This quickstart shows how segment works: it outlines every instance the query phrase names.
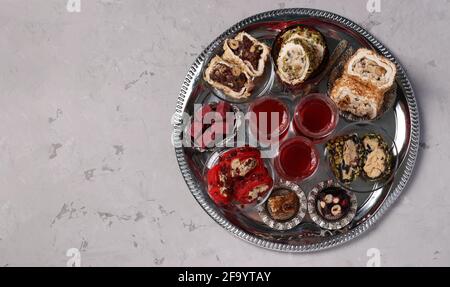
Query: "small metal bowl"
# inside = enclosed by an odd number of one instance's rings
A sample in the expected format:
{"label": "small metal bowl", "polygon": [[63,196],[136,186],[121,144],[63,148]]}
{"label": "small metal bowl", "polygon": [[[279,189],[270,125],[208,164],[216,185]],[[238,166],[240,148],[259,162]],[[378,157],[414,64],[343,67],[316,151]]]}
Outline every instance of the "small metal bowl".
{"label": "small metal bowl", "polygon": [[302,222],[307,212],[307,200],[304,191],[296,184],[289,181],[281,180],[274,188],[271,195],[275,192],[280,189],[287,189],[295,193],[299,200],[299,209],[296,215],[290,219],[286,221],[279,221],[272,218],[269,212],[267,207],[268,197],[264,204],[258,206],[257,210],[263,222],[268,226],[273,229],[281,231],[288,230],[292,229],[298,225]]}
{"label": "small metal bowl", "polygon": [[[338,183],[332,180],[330,180],[321,182],[314,187],[310,192],[308,196],[308,212],[311,220],[322,228],[330,230],[338,230],[343,228],[350,224],[355,216],[357,209],[357,201],[356,197],[354,193],[348,190],[342,189]],[[344,193],[345,191],[350,198],[350,208],[347,214],[343,217],[338,220],[328,220],[322,217],[317,210],[317,197],[320,192],[325,189],[331,187],[336,187],[341,189]]]}

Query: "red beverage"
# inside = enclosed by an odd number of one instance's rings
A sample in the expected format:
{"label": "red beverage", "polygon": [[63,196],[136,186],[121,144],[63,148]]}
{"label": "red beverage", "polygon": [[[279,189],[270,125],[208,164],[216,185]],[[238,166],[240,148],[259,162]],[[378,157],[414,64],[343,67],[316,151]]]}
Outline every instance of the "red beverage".
{"label": "red beverage", "polygon": [[319,141],[325,138],[333,132],[337,125],[339,117],[337,108],[333,101],[325,95],[319,94],[311,94],[302,99],[297,106],[294,117],[294,128],[299,135],[303,135],[313,140]]}
{"label": "red beverage", "polygon": [[280,146],[278,155],[275,160],[275,167],[279,175],[286,180],[297,181],[306,179],[313,175],[317,169],[319,162],[319,155],[312,142],[306,138],[302,137],[296,137],[286,141]]}
{"label": "red beverage", "polygon": [[255,137],[260,141],[274,141],[282,138],[287,134],[290,120],[288,108],[282,101],[272,98],[264,97],[254,102],[250,107],[250,112],[253,112],[250,116],[250,130]]}

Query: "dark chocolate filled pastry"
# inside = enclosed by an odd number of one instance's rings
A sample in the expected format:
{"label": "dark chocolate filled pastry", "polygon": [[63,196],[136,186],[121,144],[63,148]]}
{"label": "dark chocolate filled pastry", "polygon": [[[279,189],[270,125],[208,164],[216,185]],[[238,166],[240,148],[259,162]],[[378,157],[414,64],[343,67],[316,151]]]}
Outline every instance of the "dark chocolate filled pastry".
{"label": "dark chocolate filled pastry", "polygon": [[214,87],[222,91],[228,96],[237,99],[246,98],[250,97],[254,85],[250,76],[244,71],[242,67],[233,63],[225,61],[225,60],[218,56],[215,56],[210,62],[205,72],[204,79],[210,84]]}
{"label": "dark chocolate filled pastry", "polygon": [[280,189],[275,191],[274,191],[267,201],[267,209],[271,217],[275,220],[280,221],[284,221],[289,220],[295,216],[298,212],[300,206],[299,199],[295,192],[285,189]]}
{"label": "dark chocolate filled pastry", "polygon": [[241,65],[248,75],[255,77],[261,76],[263,73],[265,68],[265,64],[269,56],[270,52],[269,47],[265,44],[257,40],[247,33],[245,32],[241,32],[233,39],[229,39],[225,40],[223,47],[224,51],[223,58],[228,61],[236,63],[239,65]]}

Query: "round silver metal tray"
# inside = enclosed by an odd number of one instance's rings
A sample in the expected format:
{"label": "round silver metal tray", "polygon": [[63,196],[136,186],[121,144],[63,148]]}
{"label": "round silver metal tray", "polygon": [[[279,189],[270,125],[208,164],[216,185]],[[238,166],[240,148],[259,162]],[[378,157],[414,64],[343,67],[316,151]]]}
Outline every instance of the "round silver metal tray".
{"label": "round silver metal tray", "polygon": [[[321,250],[339,245],[355,238],[371,228],[393,204],[405,187],[412,172],[418,154],[420,129],[418,108],[411,85],[403,68],[389,50],[364,29],[348,19],[326,11],[299,8],[276,10],[263,13],[244,19],[226,31],[210,44],[198,57],[190,68],[182,86],[177,102],[176,111],[173,118],[174,122],[173,140],[176,155],[181,172],[191,192],[203,209],[221,226],[238,237],[258,246],[269,249],[288,252],[307,252]],[[192,115],[194,104],[205,103],[219,99],[216,94],[202,78],[203,72],[210,58],[221,51],[222,44],[225,39],[233,36],[238,32],[244,30],[270,45],[281,30],[289,25],[299,23],[313,26],[321,31],[326,38],[331,53],[343,39],[354,49],[364,46],[373,48],[396,64],[398,71],[396,82],[397,86],[397,96],[392,108],[373,123],[384,128],[395,141],[398,151],[398,159],[399,167],[391,183],[374,192],[357,194],[358,209],[352,222],[344,229],[333,231],[323,229],[307,219],[292,230],[284,231],[277,231],[270,228],[263,223],[257,212],[238,212],[217,207],[208,196],[203,176],[203,171],[210,152],[202,152],[182,145],[183,120],[185,112]],[[292,97],[291,92],[283,89],[277,79],[272,74],[271,78],[273,82],[264,94],[276,94],[287,102],[292,110],[299,97]],[[326,160],[321,160],[322,164],[315,176],[299,184],[307,194],[317,182],[330,179],[330,174],[325,170]],[[318,92],[327,93],[327,76],[317,86]],[[337,130],[351,123],[341,117]],[[245,110],[249,103],[243,103],[239,106]],[[319,145],[318,149],[323,150],[323,146]]]}

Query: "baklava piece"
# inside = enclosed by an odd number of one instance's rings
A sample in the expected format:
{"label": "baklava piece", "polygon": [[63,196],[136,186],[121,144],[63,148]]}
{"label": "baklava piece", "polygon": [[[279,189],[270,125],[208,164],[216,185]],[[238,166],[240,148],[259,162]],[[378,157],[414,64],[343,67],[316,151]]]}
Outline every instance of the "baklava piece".
{"label": "baklava piece", "polygon": [[285,221],[289,220],[294,217],[298,213],[300,206],[300,202],[298,197],[296,193],[291,190],[283,189],[278,190],[274,191],[267,201],[267,209],[269,214],[272,219],[279,221]]}
{"label": "baklava piece", "polygon": [[341,111],[348,112],[358,117],[365,118],[372,120],[378,117],[383,109],[386,93],[393,88],[397,71],[395,64],[390,61],[386,58],[368,49],[362,48],[357,50],[345,64],[342,76],[334,82],[330,95]]}

